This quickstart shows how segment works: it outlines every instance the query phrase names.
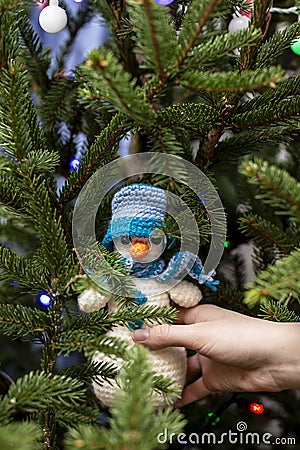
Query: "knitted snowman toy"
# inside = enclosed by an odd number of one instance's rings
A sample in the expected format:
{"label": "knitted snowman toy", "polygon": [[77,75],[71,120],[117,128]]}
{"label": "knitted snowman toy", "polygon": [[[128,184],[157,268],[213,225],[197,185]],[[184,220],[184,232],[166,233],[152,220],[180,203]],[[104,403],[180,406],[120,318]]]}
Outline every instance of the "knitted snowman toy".
{"label": "knitted snowman toy", "polygon": [[[204,276],[202,262],[198,257],[187,251],[179,252],[174,255],[167,266],[165,262],[161,257],[169,239],[159,228],[164,225],[167,206],[167,198],[164,190],[144,184],[133,184],[123,188],[115,194],[112,203],[112,218],[108,229],[102,243],[108,250],[116,250],[121,253],[128,264],[138,296],[133,301],[137,304],[143,304],[159,306],[170,305],[171,300],[181,307],[191,307],[197,305],[203,296],[197,286],[185,280],[174,285],[174,279],[180,279],[180,274],[191,260],[189,275],[198,280],[199,284],[206,284],[214,290],[219,281],[214,281],[212,277],[213,273]],[[150,352],[150,361],[156,374],[169,377],[179,389],[183,389],[186,377],[187,360],[185,347],[173,347]],[[78,299],[80,309],[87,313],[99,310],[108,304],[108,310],[114,312],[119,309],[113,294],[104,295],[93,288],[89,288],[80,295]],[[104,382],[99,384],[94,381],[93,386],[96,395],[103,404],[110,407],[113,401],[114,393],[117,388],[116,382]],[[126,341],[128,349],[135,344],[132,339],[132,330],[144,326],[140,321],[132,321],[128,327],[122,326],[116,326],[106,334]],[[107,361],[121,369],[122,359],[96,352],[93,358],[95,362]],[[153,393],[155,408],[167,406],[166,398],[161,394]]]}

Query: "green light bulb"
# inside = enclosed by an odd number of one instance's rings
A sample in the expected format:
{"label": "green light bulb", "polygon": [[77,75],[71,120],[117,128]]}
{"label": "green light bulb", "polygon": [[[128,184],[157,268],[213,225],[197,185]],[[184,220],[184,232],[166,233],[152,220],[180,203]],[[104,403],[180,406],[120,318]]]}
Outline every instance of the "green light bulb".
{"label": "green light bulb", "polygon": [[216,418],[212,423],[212,425],[215,425],[220,422],[220,417],[216,417]]}
{"label": "green light bulb", "polygon": [[295,54],[300,56],[300,37],[297,38],[293,40],[291,45],[291,49]]}

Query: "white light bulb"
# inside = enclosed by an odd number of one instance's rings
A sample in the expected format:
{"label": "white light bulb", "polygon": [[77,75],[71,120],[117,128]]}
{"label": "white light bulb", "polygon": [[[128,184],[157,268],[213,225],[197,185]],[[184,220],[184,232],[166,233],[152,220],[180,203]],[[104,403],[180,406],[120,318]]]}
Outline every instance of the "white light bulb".
{"label": "white light bulb", "polygon": [[49,33],[57,33],[64,29],[67,23],[67,17],[66,13],[64,9],[58,6],[58,0],[50,0],[49,5],[42,10],[39,16],[39,23],[43,30]]}
{"label": "white light bulb", "polygon": [[230,32],[234,32],[247,28],[250,22],[250,20],[248,17],[244,16],[239,16],[241,17],[234,17],[230,22],[228,27],[228,31]]}

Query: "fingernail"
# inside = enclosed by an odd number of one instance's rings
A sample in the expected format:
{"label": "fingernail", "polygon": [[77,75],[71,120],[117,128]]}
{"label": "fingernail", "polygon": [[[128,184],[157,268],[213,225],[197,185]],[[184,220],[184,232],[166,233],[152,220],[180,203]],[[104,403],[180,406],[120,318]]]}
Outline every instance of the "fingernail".
{"label": "fingernail", "polygon": [[146,328],[140,328],[142,329],[135,330],[133,333],[133,340],[136,342],[140,342],[144,341],[148,339],[150,334],[150,330]]}

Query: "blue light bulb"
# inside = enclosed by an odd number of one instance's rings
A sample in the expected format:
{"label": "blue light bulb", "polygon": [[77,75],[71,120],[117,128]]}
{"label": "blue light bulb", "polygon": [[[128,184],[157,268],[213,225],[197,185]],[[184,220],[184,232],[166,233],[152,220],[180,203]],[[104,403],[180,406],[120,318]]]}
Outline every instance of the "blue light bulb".
{"label": "blue light bulb", "polygon": [[48,293],[44,292],[43,292],[38,295],[38,300],[41,305],[45,307],[49,307],[52,303],[53,299],[52,298]]}
{"label": "blue light bulb", "polygon": [[154,0],[156,4],[166,6],[170,4],[175,0]]}
{"label": "blue light bulb", "polygon": [[69,162],[69,166],[71,170],[77,170],[79,166],[81,163],[81,161],[77,158],[72,158]]}

